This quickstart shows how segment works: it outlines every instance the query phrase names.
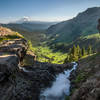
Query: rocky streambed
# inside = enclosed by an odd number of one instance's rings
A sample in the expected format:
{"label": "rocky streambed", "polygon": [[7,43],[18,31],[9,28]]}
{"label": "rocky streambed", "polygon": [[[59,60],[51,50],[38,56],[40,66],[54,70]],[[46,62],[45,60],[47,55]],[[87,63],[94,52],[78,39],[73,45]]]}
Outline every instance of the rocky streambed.
{"label": "rocky streambed", "polygon": [[42,92],[40,95],[40,100],[65,100],[65,96],[69,96],[70,94],[71,83],[69,79],[70,76],[72,71],[75,71],[77,68],[77,63],[73,62],[72,65],[73,63],[73,67],[70,69],[65,70],[64,72],[60,73],[55,77],[55,81],[53,82],[52,86],[48,88],[43,91]]}

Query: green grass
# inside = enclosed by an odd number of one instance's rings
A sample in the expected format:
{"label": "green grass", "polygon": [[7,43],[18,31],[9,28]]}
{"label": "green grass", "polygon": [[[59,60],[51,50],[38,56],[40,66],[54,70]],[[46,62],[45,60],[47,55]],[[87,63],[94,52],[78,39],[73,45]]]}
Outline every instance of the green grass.
{"label": "green grass", "polygon": [[0,37],[0,42],[2,42],[4,40],[9,40],[13,39],[24,38],[23,36],[16,32],[13,33],[15,34],[9,35],[8,35]]}
{"label": "green grass", "polygon": [[40,46],[34,47],[33,48],[31,42],[29,42],[29,50],[33,51],[37,57],[37,60],[40,62],[47,62],[57,64],[63,64],[66,57],[67,57],[67,53],[62,53],[58,51],[59,52],[53,52],[50,48],[45,46],[45,47]]}
{"label": "green grass", "polygon": [[83,37],[83,39],[87,39],[96,38],[100,38],[100,34],[98,33],[89,35]]}
{"label": "green grass", "polygon": [[88,62],[95,59],[99,54],[100,56],[100,53],[95,53],[90,55],[84,56],[79,60],[84,61],[85,59],[85,62]]}

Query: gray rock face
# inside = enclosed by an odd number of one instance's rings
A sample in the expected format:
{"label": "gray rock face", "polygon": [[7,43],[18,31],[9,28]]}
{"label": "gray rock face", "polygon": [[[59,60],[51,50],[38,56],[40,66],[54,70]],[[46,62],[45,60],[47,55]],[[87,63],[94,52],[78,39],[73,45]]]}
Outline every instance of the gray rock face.
{"label": "gray rock face", "polygon": [[[16,55],[12,55],[12,54],[11,55],[4,55],[4,56],[0,56],[0,72],[1,74],[0,74],[0,77],[1,77],[0,81],[4,79],[3,77],[5,77],[5,78],[13,73],[15,73],[18,70],[18,63],[19,63],[18,58]],[[3,76],[3,75],[5,75]],[[2,77],[1,76],[2,76]]]}
{"label": "gray rock face", "polygon": [[10,75],[12,75],[12,73],[16,73],[17,70],[18,72],[18,65],[19,63],[22,59],[26,53],[26,51],[28,47],[26,40],[22,39],[17,39],[13,40],[7,40],[3,41],[0,45],[0,81],[1,81],[5,80],[3,79]]}
{"label": "gray rock face", "polygon": [[14,92],[13,92],[15,88],[16,84],[16,77],[19,70],[18,65],[19,63],[22,59],[23,58],[28,47],[27,42],[23,39],[17,39],[15,40],[11,40],[3,41],[0,45],[0,100],[13,100],[12,97],[14,96]]}

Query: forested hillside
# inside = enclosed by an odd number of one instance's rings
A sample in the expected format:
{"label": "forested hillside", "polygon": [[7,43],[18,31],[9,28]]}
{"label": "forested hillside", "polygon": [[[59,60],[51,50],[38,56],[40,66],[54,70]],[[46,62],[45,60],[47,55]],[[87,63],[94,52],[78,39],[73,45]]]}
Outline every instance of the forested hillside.
{"label": "forested hillside", "polygon": [[[47,43],[48,45],[52,45],[53,46],[54,44],[58,45],[58,46],[62,44],[67,45],[70,43],[74,41],[80,40],[84,38],[88,35],[95,34],[99,31],[97,31],[97,26],[98,20],[100,17],[100,7],[92,7],[94,8],[89,8],[85,11],[80,13],[75,17],[74,18],[67,21],[62,22],[55,25],[52,25],[52,26],[48,28],[47,32],[46,32],[48,37],[48,41]],[[49,40],[50,38],[50,42]]]}

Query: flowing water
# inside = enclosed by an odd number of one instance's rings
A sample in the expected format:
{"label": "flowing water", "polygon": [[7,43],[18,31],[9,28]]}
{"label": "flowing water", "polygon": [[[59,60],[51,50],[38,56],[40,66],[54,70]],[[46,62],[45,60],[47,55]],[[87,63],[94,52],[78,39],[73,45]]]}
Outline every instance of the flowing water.
{"label": "flowing water", "polygon": [[70,75],[73,70],[76,70],[77,66],[77,63],[73,62],[74,65],[73,65],[72,69],[69,70],[69,69],[65,71],[63,72],[65,73],[59,73],[61,74],[57,75],[56,79],[53,83],[51,87],[46,89],[43,91],[42,92],[40,95],[40,100],[64,100],[65,96],[68,96],[70,93],[70,86],[71,86],[69,78]]}
{"label": "flowing water", "polygon": [[19,69],[24,71],[25,72],[31,72],[27,70],[23,67],[20,67],[19,65]]}

